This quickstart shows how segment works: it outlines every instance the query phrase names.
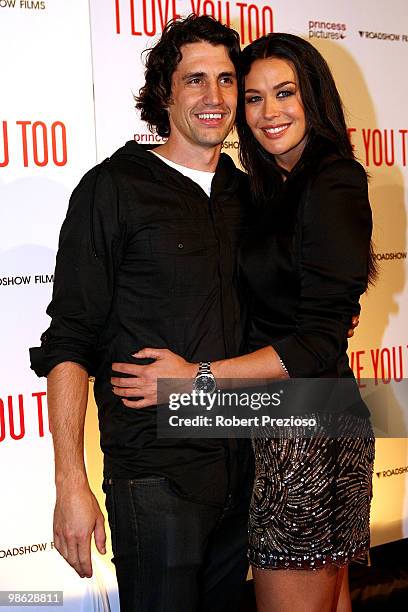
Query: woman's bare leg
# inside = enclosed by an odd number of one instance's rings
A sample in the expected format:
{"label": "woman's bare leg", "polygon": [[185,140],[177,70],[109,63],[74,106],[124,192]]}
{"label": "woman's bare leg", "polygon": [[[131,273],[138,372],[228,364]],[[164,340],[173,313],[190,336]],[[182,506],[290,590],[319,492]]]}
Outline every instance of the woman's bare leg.
{"label": "woman's bare leg", "polygon": [[253,568],[256,599],[258,612],[350,612],[352,607],[346,608],[348,594],[347,573],[344,569],[333,565],[316,571],[306,570],[262,570]]}
{"label": "woman's bare leg", "polygon": [[340,569],[338,578],[341,580],[339,595],[337,605],[334,612],[352,612],[351,598],[350,596],[348,576],[348,565]]}

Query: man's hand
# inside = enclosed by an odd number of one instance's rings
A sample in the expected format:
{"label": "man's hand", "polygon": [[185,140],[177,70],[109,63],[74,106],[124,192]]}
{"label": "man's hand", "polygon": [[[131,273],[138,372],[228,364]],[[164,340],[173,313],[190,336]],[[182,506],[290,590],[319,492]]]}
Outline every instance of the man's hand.
{"label": "man's hand", "polygon": [[54,512],[54,546],[82,578],[92,576],[91,549],[91,537],[93,532],[96,546],[100,554],[105,554],[106,536],[104,526],[104,517],[94,495],[87,485],[76,487],[64,485],[57,493],[57,499]]}
{"label": "man's hand", "polygon": [[349,338],[353,337],[354,333],[354,331],[357,327],[359,324],[359,315],[353,315],[351,319],[351,327],[348,331],[347,336]]}
{"label": "man's hand", "polygon": [[[144,408],[150,406],[157,405],[158,401],[157,396],[157,379],[194,379],[197,372],[197,365],[188,362],[180,356],[167,349],[161,349],[145,348],[132,355],[133,357],[142,358],[152,358],[156,360],[148,365],[141,365],[126,363],[112,363],[112,370],[116,372],[126,373],[132,376],[124,378],[115,376],[111,378],[111,383],[113,387],[113,393],[118,396],[123,398],[122,401],[125,406],[132,408]],[[124,399],[130,397],[139,397],[142,399],[134,400]]]}

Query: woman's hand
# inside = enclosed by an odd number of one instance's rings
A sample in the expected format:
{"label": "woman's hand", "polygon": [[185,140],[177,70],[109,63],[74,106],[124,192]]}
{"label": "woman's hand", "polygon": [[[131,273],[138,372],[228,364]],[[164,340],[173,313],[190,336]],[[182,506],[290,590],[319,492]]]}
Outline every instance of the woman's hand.
{"label": "woman's hand", "polygon": [[353,315],[351,319],[351,325],[348,331],[347,336],[349,338],[350,338],[354,336],[354,332],[357,327],[359,324],[359,315]]}
{"label": "woman's hand", "polygon": [[[157,394],[157,379],[194,379],[197,372],[197,365],[188,362],[180,356],[167,349],[144,348],[131,356],[138,358],[154,358],[154,362],[148,365],[141,365],[126,363],[112,363],[112,369],[116,372],[121,372],[132,376],[124,378],[115,376],[111,378],[111,382],[114,394],[122,399],[123,404],[130,408],[144,408],[150,406],[157,405],[158,401]],[[130,397],[139,399],[134,400],[124,399]]]}

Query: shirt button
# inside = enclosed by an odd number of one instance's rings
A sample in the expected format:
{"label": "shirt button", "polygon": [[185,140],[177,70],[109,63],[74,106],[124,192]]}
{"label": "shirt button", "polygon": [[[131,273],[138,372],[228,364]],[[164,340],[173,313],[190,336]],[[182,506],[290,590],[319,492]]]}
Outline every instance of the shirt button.
{"label": "shirt button", "polygon": [[177,243],[179,244],[177,245],[179,249],[183,249],[184,248],[184,244],[180,242],[181,243]]}

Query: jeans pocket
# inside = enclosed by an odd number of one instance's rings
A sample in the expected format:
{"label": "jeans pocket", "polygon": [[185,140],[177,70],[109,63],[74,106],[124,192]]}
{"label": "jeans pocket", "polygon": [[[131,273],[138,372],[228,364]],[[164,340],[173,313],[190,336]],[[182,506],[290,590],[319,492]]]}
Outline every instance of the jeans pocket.
{"label": "jeans pocket", "polygon": [[149,477],[145,477],[141,478],[131,479],[128,481],[130,486],[153,486],[160,485],[164,483],[169,480],[166,477],[162,476],[153,476]]}

